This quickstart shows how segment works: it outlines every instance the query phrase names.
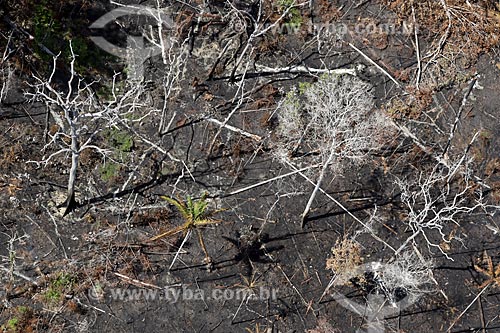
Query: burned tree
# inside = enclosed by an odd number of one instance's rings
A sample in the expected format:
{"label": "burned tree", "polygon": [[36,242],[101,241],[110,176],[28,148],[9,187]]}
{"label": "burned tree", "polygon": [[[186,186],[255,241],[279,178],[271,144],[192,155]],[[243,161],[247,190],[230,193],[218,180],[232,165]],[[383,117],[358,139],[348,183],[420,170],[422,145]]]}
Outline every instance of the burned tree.
{"label": "burned tree", "polygon": [[368,155],[369,151],[380,145],[383,140],[384,133],[388,127],[388,123],[383,115],[372,110],[374,106],[369,84],[352,75],[330,75],[326,74],[321,76],[317,83],[307,86],[300,92],[292,91],[288,94],[278,114],[279,123],[278,134],[281,139],[279,150],[280,158],[296,166],[306,163],[311,164],[321,163],[322,167],[316,181],[315,186],[302,215],[302,226],[307,217],[313,201],[321,185],[328,170],[332,170],[334,174],[342,170],[342,164],[345,160],[360,161]]}
{"label": "burned tree", "polygon": [[64,203],[65,209],[64,215],[68,214],[75,206],[75,191],[80,153],[86,149],[93,149],[104,156],[109,151],[93,144],[95,137],[103,128],[104,116],[102,112],[96,112],[99,108],[95,93],[91,88],[92,83],[88,85],[75,71],[75,63],[76,57],[70,42],[71,56],[69,79],[64,87],[58,86],[55,81],[58,57],[54,58],[52,73],[47,80],[35,76],[36,84],[32,85],[33,91],[26,94],[34,101],[40,101],[46,104],[47,108],[55,123],[48,134],[49,139],[42,151],[52,151],[48,156],[44,155],[42,160],[34,163],[46,165],[55,157],[62,154],[71,156],[71,163],[68,179],[66,199]]}

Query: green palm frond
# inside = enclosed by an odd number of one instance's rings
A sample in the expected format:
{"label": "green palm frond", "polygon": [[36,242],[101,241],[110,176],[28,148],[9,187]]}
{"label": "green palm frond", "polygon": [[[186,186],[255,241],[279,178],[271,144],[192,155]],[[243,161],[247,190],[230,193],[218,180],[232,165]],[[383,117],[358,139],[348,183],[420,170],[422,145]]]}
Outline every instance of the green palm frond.
{"label": "green palm frond", "polygon": [[187,230],[198,227],[202,227],[211,224],[222,222],[219,220],[209,218],[222,210],[216,210],[211,212],[207,212],[208,204],[206,200],[207,193],[204,193],[199,200],[193,200],[191,196],[187,196],[185,201],[166,196],[161,196],[161,198],[176,207],[183,217],[185,221],[183,225],[170,230],[156,236],[150,239],[151,241],[170,236],[182,231],[186,232]]}
{"label": "green palm frond", "polygon": [[[154,241],[162,238],[171,236],[181,232],[183,232],[186,240],[189,235],[191,230],[196,229],[196,231],[200,245],[205,255],[205,259],[207,263],[211,263],[211,260],[205,245],[201,229],[206,226],[212,224],[220,223],[222,220],[213,219],[210,217],[223,210],[207,211],[208,203],[206,200],[207,193],[205,193],[197,200],[193,200],[191,196],[187,196],[185,201],[184,201],[166,196],[161,196],[161,198],[176,207],[182,215],[185,221],[182,225],[174,228],[150,238],[149,241]],[[171,265],[172,266],[175,261],[175,257]]]}
{"label": "green palm frond", "polygon": [[190,216],[194,221],[194,215],[195,215],[193,202],[191,196],[188,195],[186,201],[187,202],[186,206]]}
{"label": "green palm frond", "polygon": [[173,205],[178,209],[185,219],[189,219],[191,215],[191,213],[188,206],[183,202],[174,198],[173,198],[166,196],[161,196],[162,199]]}
{"label": "green palm frond", "polygon": [[208,204],[205,200],[201,200],[196,202],[195,202],[193,206],[193,219],[196,221],[204,217],[206,210],[207,206],[208,208]]}

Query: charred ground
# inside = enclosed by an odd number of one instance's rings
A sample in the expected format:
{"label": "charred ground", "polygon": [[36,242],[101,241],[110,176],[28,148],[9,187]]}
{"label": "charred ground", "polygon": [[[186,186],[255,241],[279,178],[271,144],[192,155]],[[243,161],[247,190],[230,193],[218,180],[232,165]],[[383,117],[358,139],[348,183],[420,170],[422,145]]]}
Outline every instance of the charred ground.
{"label": "charred ground", "polygon": [[[353,267],[372,262],[389,264],[399,259],[393,252],[404,246],[433,262],[428,288],[416,303],[385,319],[387,332],[498,331],[499,243],[500,224],[495,213],[500,200],[499,120],[500,62],[497,43],[500,36],[500,13],[495,4],[457,1],[351,1],[163,2],[159,4],[176,24],[161,33],[172,42],[164,54],[146,60],[144,81],[130,82],[125,65],[96,47],[87,37],[100,33],[122,47],[128,34],[148,35],[155,43],[154,24],[125,17],[115,21],[102,33],[88,28],[95,20],[117,6],[99,1],[36,2],[2,1],[1,43],[0,148],[0,195],[2,199],[0,244],[2,289],[1,328],[6,332],[337,332],[354,332],[367,324],[363,317],[345,309],[332,297],[334,290],[363,305],[377,281],[369,275],[348,276]],[[335,168],[327,169],[321,188],[326,192],[317,195],[302,229],[301,216],[314,188],[305,177],[317,182],[319,168],[296,171],[322,161],[320,149],[308,138],[283,155],[283,112],[294,88],[301,104],[305,93],[327,78],[327,70],[347,70],[371,87],[365,94],[373,96],[373,110],[387,118],[377,148],[367,150],[361,162],[342,157]],[[188,240],[183,232],[151,242],[150,238],[184,224],[185,218],[161,196],[198,201],[207,194],[207,212],[223,209],[212,217],[221,221],[199,229],[212,262],[209,268],[195,228]],[[41,95],[67,94],[70,86],[82,97],[66,105],[93,116],[81,119],[78,145],[90,145],[79,153],[74,202],[67,208],[71,150],[46,159],[71,144],[63,107]],[[214,290],[275,291],[275,299],[165,300],[165,287],[209,294]],[[437,228],[422,229],[429,236],[405,243],[422,225],[442,213],[459,193],[465,207],[481,206]],[[446,193],[420,224],[411,223],[412,213],[426,209],[418,186],[440,173],[449,175],[426,191],[432,198]],[[118,299],[114,291],[158,291],[156,298]],[[346,276],[346,284],[327,287],[333,276]],[[141,2],[143,6],[157,8],[157,2]],[[397,181],[408,184],[408,197]],[[78,78],[85,89],[76,91]],[[60,54],[54,68],[53,55]]]}

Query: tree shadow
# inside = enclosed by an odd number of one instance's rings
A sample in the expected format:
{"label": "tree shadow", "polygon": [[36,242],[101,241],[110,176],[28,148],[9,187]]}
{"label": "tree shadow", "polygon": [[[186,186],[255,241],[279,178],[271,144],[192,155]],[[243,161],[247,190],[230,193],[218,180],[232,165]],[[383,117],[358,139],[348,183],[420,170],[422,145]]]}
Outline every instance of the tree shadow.
{"label": "tree shadow", "polygon": [[260,233],[258,228],[251,227],[240,229],[242,230],[236,232],[235,238],[231,238],[226,236],[221,236],[226,240],[236,247],[237,251],[236,255],[231,259],[220,262],[216,264],[216,268],[227,267],[219,264],[226,262],[231,262],[230,266],[241,264],[243,271],[243,276],[251,278],[254,272],[254,263],[276,263],[268,254],[282,249],[286,246],[281,245],[267,246],[270,242],[284,239],[288,237],[271,238],[267,233]]}

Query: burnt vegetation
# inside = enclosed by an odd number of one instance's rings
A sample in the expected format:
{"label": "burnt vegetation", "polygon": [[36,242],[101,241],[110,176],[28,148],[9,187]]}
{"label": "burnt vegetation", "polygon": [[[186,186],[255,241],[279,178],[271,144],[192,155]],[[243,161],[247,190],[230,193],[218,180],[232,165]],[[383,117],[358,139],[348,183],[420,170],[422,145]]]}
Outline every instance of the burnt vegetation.
{"label": "burnt vegetation", "polygon": [[[0,325],[2,332],[200,332],[350,332],[378,328],[389,332],[490,331],[498,329],[499,246],[500,168],[499,155],[500,9],[496,1],[427,0],[423,1],[262,0],[222,1],[6,1],[0,2],[0,228]],[[103,28],[93,24],[102,17],[110,17]],[[174,301],[165,297],[174,291],[183,296]],[[99,47],[103,37],[113,48]],[[216,291],[227,298],[209,298]],[[379,313],[370,308],[376,300]]]}

